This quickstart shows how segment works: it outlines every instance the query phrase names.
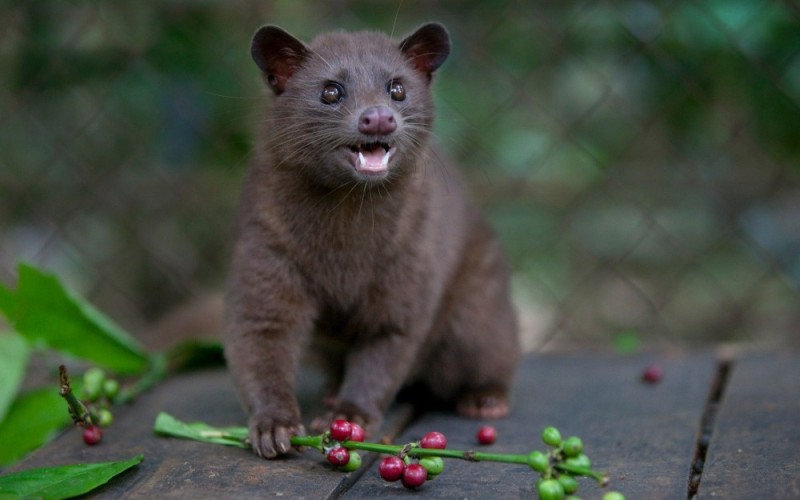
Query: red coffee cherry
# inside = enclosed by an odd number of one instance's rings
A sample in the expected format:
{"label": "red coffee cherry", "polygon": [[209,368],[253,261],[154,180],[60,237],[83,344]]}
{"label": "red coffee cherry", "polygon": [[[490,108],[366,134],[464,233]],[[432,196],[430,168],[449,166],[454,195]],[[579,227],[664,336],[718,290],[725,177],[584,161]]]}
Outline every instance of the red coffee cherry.
{"label": "red coffee cherry", "polygon": [[647,383],[654,384],[660,382],[663,377],[663,372],[660,366],[656,364],[651,364],[646,368],[642,374],[642,380]]}
{"label": "red coffee cherry", "polygon": [[363,428],[359,425],[351,422],[351,434],[349,438],[352,441],[363,442],[365,438],[365,432]]}
{"label": "red coffee cherry", "polygon": [[495,428],[491,426],[483,426],[478,429],[477,435],[477,440],[480,444],[484,445],[488,445],[493,444],[496,440],[497,436],[497,432]]}
{"label": "red coffee cherry", "polygon": [[350,455],[349,451],[345,448],[340,447],[336,447],[331,449],[328,453],[327,458],[329,462],[333,465],[338,466],[343,466],[347,464],[350,459]]}
{"label": "red coffee cherry", "polygon": [[447,439],[442,433],[438,432],[429,432],[421,439],[420,444],[421,448],[436,449],[445,449],[447,444]]}
{"label": "red coffee cherry", "polygon": [[337,441],[344,441],[349,439],[351,435],[352,431],[352,427],[351,423],[346,420],[342,419],[338,419],[331,422],[330,427],[330,432],[331,438]]}
{"label": "red coffee cherry", "polygon": [[414,463],[416,464],[409,464],[405,469],[402,479],[403,486],[407,488],[416,488],[422,485],[427,478],[428,472],[422,465]]}
{"label": "red coffee cherry", "polygon": [[405,464],[403,460],[396,456],[390,456],[384,458],[379,465],[379,474],[383,480],[393,482],[402,479],[405,468]]}
{"label": "red coffee cherry", "polygon": [[88,426],[83,431],[83,438],[84,442],[88,445],[93,445],[97,444],[101,441],[102,437],[102,432],[99,426]]}

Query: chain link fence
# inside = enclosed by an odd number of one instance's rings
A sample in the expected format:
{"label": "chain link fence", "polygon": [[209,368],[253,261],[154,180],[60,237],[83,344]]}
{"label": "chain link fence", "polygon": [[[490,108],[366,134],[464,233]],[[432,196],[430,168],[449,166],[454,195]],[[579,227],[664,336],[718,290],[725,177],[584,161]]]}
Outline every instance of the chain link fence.
{"label": "chain link fence", "polygon": [[13,284],[16,264],[21,259],[50,269],[134,332],[179,306],[223,287],[237,193],[266,95],[249,53],[249,37],[261,23],[276,23],[305,40],[330,29],[375,29],[401,36],[427,20],[440,20],[450,29],[454,50],[436,78],[437,140],[462,165],[477,200],[503,238],[515,270],[514,289],[529,350],[551,345],[610,345],[614,340],[636,338],[649,344],[699,346],[731,341],[797,346],[800,323],[800,7],[793,1],[474,1],[162,1],[156,2],[17,0],[0,5],[0,282]]}

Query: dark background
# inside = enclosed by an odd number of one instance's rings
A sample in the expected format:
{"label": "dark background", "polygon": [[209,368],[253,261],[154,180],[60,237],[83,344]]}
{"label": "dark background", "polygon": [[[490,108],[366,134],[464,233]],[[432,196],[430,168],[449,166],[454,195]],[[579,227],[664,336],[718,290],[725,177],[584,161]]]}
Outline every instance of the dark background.
{"label": "dark background", "polygon": [[5,0],[0,11],[0,282],[14,284],[16,263],[21,259],[48,268],[126,327],[137,331],[179,305],[222,289],[237,193],[266,94],[249,53],[249,39],[259,24],[276,23],[305,40],[330,29],[375,29],[403,36],[425,21],[438,19],[450,29],[454,50],[436,78],[437,139],[462,166],[476,199],[503,238],[515,270],[514,291],[530,349],[550,345],[612,345],[635,339],[646,344],[699,347],[724,342],[797,345],[800,308],[800,7],[793,1],[720,0],[696,1],[257,1],[129,1]]}

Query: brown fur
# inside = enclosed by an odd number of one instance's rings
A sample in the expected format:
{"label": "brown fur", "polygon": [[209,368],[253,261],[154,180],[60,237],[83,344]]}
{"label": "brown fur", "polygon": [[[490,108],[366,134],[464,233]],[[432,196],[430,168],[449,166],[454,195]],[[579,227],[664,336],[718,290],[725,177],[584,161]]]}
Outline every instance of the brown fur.
{"label": "brown fur", "polygon": [[[436,397],[455,403],[462,414],[474,417],[499,417],[508,412],[507,392],[519,355],[516,322],[508,291],[508,272],[499,243],[486,223],[469,203],[455,171],[428,145],[434,110],[429,87],[433,73],[449,54],[449,36],[439,24],[427,24],[400,43],[378,33],[335,33],[319,36],[308,47],[276,27],[263,27],[253,39],[253,56],[275,96],[254,161],[246,177],[241,200],[238,238],[235,245],[226,300],[226,321],[223,338],[227,361],[249,415],[250,439],[255,453],[269,458],[288,452],[290,435],[304,432],[295,396],[295,380],[307,346],[323,344],[337,389],[330,413],[316,422],[323,425],[336,415],[355,420],[374,432],[389,404],[405,383],[424,381]],[[347,146],[383,140],[394,148],[386,172],[373,176],[355,169]],[[390,133],[365,136],[358,122],[372,105],[391,109],[397,128]],[[319,99],[323,87],[337,81],[345,91],[344,99],[333,106]],[[386,90],[389,82],[403,82],[406,99],[396,102]]]}

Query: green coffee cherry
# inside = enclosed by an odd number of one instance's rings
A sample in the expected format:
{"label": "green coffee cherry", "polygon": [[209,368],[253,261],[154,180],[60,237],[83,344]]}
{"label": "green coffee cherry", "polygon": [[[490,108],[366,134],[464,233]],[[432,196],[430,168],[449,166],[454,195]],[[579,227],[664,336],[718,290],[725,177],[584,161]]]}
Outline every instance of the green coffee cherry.
{"label": "green coffee cherry", "polygon": [[91,402],[97,401],[101,395],[102,385],[105,379],[105,374],[103,370],[97,367],[91,367],[83,374],[83,388],[82,392],[85,399]]}
{"label": "green coffee cherry", "polygon": [[590,469],[592,464],[590,460],[587,455],[581,453],[574,457],[570,457],[565,460],[564,463],[571,466],[584,468],[586,469]]}
{"label": "green coffee cherry", "polygon": [[427,479],[430,480],[434,478],[442,472],[444,468],[444,460],[440,457],[424,457],[419,460],[419,464],[423,466],[428,472]]}
{"label": "green coffee cherry", "polygon": [[530,453],[528,457],[528,465],[534,470],[538,472],[544,472],[549,466],[549,460],[548,456],[544,453],[537,450]]}
{"label": "green coffee cherry", "polygon": [[549,446],[556,447],[560,446],[562,442],[561,436],[559,431],[554,427],[546,427],[542,432],[541,439],[542,437],[543,442]]}
{"label": "green coffee cherry", "polygon": [[106,379],[102,385],[103,392],[107,399],[111,399],[115,398],[119,392],[120,386],[119,382],[114,379]]}
{"label": "green coffee cherry", "polygon": [[85,382],[81,390],[83,399],[89,402],[96,402],[100,398],[101,392],[101,385],[87,384]]}
{"label": "green coffee cherry", "polygon": [[541,500],[563,500],[565,495],[563,487],[558,480],[552,479],[547,479],[540,482],[537,487],[539,498]]}
{"label": "green coffee cherry", "polygon": [[98,411],[97,418],[97,424],[101,427],[106,427],[110,426],[113,421],[113,415],[110,410],[106,408],[102,408]]}
{"label": "green coffee cherry", "polygon": [[90,368],[84,373],[83,378],[84,384],[91,385],[95,385],[100,386],[105,379],[105,373],[101,368],[95,367]]}
{"label": "green coffee cherry", "polygon": [[346,472],[351,472],[356,470],[360,467],[362,463],[362,459],[360,455],[355,452],[349,453],[349,459],[347,463],[340,468]]}
{"label": "green coffee cherry", "polygon": [[563,452],[566,457],[576,457],[581,453],[583,449],[583,445],[582,441],[579,437],[575,436],[571,436],[563,442]]}
{"label": "green coffee cherry", "polygon": [[578,488],[578,483],[575,478],[568,474],[562,474],[558,477],[558,481],[563,488],[565,493],[568,494],[574,493]]}
{"label": "green coffee cherry", "polygon": [[621,493],[614,491],[609,491],[603,495],[602,500],[625,500],[625,498]]}

